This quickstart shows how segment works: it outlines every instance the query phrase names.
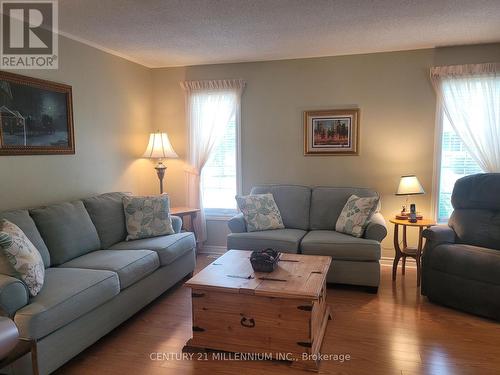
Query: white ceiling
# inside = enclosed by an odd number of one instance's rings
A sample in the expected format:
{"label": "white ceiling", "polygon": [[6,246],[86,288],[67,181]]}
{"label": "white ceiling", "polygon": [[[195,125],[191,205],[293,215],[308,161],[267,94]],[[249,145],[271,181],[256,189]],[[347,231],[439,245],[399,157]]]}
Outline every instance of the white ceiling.
{"label": "white ceiling", "polygon": [[216,63],[283,59],[416,49],[439,46],[500,42],[500,0],[142,0],[59,0],[59,27],[62,34],[87,43],[150,67],[162,67]]}

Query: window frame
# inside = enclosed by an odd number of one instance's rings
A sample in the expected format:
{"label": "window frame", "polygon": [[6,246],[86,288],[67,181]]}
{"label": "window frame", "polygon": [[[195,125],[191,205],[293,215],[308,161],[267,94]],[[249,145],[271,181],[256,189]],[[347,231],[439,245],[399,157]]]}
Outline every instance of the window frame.
{"label": "window frame", "polygon": [[437,221],[438,218],[440,185],[441,177],[442,144],[443,130],[443,120],[444,110],[442,106],[438,101],[436,108],[435,123],[434,151],[434,166],[432,184],[431,209],[431,217],[439,224],[444,224]]}

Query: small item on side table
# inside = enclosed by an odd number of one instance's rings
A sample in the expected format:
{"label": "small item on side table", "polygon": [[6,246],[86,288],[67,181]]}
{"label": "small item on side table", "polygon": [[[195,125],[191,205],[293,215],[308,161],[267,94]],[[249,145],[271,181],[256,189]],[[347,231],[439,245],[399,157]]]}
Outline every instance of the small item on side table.
{"label": "small item on side table", "polygon": [[255,272],[266,272],[268,273],[273,271],[276,269],[278,261],[281,255],[281,253],[273,249],[269,248],[261,251],[253,251],[251,254],[250,260],[252,267]]}
{"label": "small item on side table", "polygon": [[[409,216],[408,215],[404,215],[396,214],[395,217],[395,219],[400,220],[408,220],[409,218]],[[416,219],[418,220],[422,220],[424,216],[417,212],[416,215]]]}
{"label": "small item on side table", "polygon": [[414,223],[418,222],[417,221],[416,211],[416,207],[415,204],[411,204],[410,207],[410,209],[409,222]]}

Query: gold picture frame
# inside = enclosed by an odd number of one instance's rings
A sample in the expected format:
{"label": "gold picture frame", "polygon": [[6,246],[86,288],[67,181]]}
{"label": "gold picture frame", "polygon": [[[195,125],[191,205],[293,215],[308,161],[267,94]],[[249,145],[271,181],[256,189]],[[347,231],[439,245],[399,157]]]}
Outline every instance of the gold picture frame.
{"label": "gold picture frame", "polygon": [[350,109],[318,110],[304,111],[304,156],[310,156],[347,155],[359,155],[359,125],[360,109]]}
{"label": "gold picture frame", "polygon": [[0,70],[0,155],[30,155],[75,154],[75,147],[72,100],[72,86],[20,75]]}

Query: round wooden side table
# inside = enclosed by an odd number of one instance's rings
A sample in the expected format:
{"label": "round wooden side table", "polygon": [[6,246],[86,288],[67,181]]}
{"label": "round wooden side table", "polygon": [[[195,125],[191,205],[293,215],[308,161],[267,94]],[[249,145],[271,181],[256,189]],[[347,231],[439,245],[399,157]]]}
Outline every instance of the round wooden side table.
{"label": "round wooden side table", "polygon": [[[399,261],[402,257],[402,274],[405,275],[405,270],[406,258],[409,257],[415,259],[417,268],[417,286],[420,286],[421,272],[421,257],[423,245],[423,240],[422,233],[424,228],[428,228],[436,224],[435,221],[428,219],[423,219],[413,223],[407,220],[391,219],[390,222],[394,224],[394,241],[395,255],[392,272],[392,280],[395,281]],[[418,243],[417,247],[408,246],[407,239],[407,227],[419,227]],[[399,238],[399,228],[401,225],[403,228],[402,248],[400,245]]]}

